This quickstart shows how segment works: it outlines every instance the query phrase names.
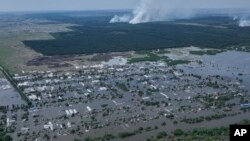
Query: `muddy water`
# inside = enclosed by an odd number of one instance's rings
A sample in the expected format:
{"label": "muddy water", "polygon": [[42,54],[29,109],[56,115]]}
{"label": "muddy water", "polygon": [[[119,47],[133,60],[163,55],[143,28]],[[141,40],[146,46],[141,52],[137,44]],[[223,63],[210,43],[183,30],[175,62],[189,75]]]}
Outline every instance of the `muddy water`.
{"label": "muddy water", "polygon": [[[203,61],[202,65],[195,65],[197,66],[192,65],[192,67],[182,66],[177,66],[180,68],[184,70],[188,73],[191,73],[203,76],[212,75],[218,75],[226,77],[233,79],[238,78],[243,80],[242,86],[243,85],[249,92],[250,90],[250,53],[244,52],[231,51],[227,51],[227,52],[220,53],[216,55],[205,55],[197,58]],[[243,75],[238,75],[241,74]]]}
{"label": "muddy water", "polygon": [[25,103],[22,99],[18,92],[15,91],[15,90],[8,81],[4,78],[0,78],[0,106],[5,106],[9,105],[10,106],[14,104],[14,105],[18,105],[25,104]]}

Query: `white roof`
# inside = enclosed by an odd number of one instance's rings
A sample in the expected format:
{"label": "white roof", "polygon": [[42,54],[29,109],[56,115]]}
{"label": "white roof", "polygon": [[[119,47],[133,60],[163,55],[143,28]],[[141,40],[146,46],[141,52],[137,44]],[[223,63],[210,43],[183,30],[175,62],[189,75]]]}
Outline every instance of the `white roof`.
{"label": "white roof", "polygon": [[37,98],[37,96],[35,95],[31,95],[27,97],[32,100],[36,100]]}
{"label": "white roof", "polygon": [[77,112],[77,110],[75,109],[73,109],[74,114],[78,113]]}
{"label": "white roof", "polygon": [[106,91],[108,89],[105,87],[100,87],[100,91]]}
{"label": "white roof", "polygon": [[91,112],[93,110],[88,106],[86,107],[89,112]]}
{"label": "white roof", "polygon": [[65,110],[67,116],[71,115],[69,111],[70,110]]}

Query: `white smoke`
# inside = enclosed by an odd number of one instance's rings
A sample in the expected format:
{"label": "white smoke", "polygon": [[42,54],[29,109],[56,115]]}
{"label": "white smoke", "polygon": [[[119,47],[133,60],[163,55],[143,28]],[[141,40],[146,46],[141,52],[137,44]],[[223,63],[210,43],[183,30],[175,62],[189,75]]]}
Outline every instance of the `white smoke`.
{"label": "white smoke", "polygon": [[[202,8],[215,8],[219,9],[223,7],[225,8],[228,7],[239,7],[243,5],[246,5],[247,0],[230,0],[232,1],[224,0],[170,0],[140,0],[139,5],[135,8],[131,14],[121,15],[122,16],[115,15],[110,21],[110,23],[127,22],[125,23],[135,24],[148,22],[163,21],[168,21],[182,19],[188,19],[196,16],[202,14],[199,12],[197,12],[197,9]],[[238,26],[243,27],[250,26],[250,18],[246,18],[242,16],[236,16],[235,18],[238,22]],[[214,12],[218,12],[221,14],[227,14],[231,17],[232,15],[228,13],[234,12],[236,11],[224,11],[224,13],[222,9],[222,11],[211,11],[212,13]]]}
{"label": "white smoke", "polygon": [[151,0],[142,0],[140,4],[133,12],[133,17],[129,22],[129,23],[134,24],[145,22],[146,22],[150,21],[151,15],[154,14],[150,12],[154,12],[151,7],[151,6],[153,3],[153,1]]}
{"label": "white smoke", "polygon": [[114,23],[125,22],[129,22],[131,20],[131,16],[129,15],[125,15],[121,16],[115,15],[110,21],[110,23]]}
{"label": "white smoke", "polygon": [[250,20],[245,19],[241,19],[240,21],[239,19],[239,26],[242,27],[249,27],[250,25]]}
{"label": "white smoke", "polygon": [[132,14],[131,15],[127,15],[119,16],[115,15],[110,21],[110,23],[125,22],[127,22],[131,24],[135,24],[148,22],[159,21],[168,21],[178,19],[186,19],[191,17],[195,15],[192,8],[187,5],[184,6],[186,7],[179,7],[179,5],[183,4],[183,0],[156,0],[158,1],[152,0],[141,0],[140,4],[134,9]]}
{"label": "white smoke", "polygon": [[249,27],[250,25],[250,18],[245,16],[234,16],[233,19],[234,20],[238,22],[238,26],[241,27]]}
{"label": "white smoke", "polygon": [[128,22],[131,24],[135,24],[148,22],[161,21],[168,21],[178,19],[185,19],[194,16],[194,13],[192,8],[187,5],[184,7],[179,7],[182,3],[183,5],[183,1],[179,0],[158,0],[157,2],[154,0],[141,0],[141,2],[139,6],[133,11],[133,18]]}

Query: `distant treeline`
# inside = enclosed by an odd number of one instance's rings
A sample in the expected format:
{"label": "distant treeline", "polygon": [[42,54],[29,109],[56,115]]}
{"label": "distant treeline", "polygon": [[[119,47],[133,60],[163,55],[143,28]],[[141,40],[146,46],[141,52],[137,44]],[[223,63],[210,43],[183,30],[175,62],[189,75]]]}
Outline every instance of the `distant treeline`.
{"label": "distant treeline", "polygon": [[[239,28],[234,21],[227,18],[220,17],[196,19],[183,21],[171,22],[160,22],[132,25],[123,23],[115,24],[109,24],[108,22],[109,16],[105,17],[105,16],[78,18],[65,18],[63,21],[63,17],[59,16],[61,22],[74,23],[82,25],[80,26],[71,27],[73,32],[54,33],[52,34],[56,39],[50,40],[23,41],[24,44],[29,47],[42,54],[51,56],[54,55],[86,54],[113,52],[149,50],[155,49],[170,48],[188,46],[194,45],[192,46],[215,48],[225,48],[234,45],[250,45],[250,28]],[[178,24],[180,23],[200,23],[198,25]],[[205,24],[204,26],[200,24]]]}

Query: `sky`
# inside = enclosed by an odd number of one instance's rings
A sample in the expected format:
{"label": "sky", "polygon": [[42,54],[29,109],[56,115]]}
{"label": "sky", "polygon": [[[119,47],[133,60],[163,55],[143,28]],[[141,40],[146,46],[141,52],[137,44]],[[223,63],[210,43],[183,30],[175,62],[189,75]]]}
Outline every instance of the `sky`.
{"label": "sky", "polygon": [[[0,0],[0,11],[48,11],[54,10],[52,11],[61,10],[84,10],[105,9],[132,9],[136,7],[140,1],[141,0]],[[177,6],[181,7],[185,7],[187,5],[192,5],[192,7],[203,8],[250,8],[250,0],[182,0],[184,1]],[[154,0],[157,4],[157,1],[162,1],[160,0]],[[170,2],[175,0],[165,0]]]}
{"label": "sky", "polygon": [[4,12],[13,11],[46,11],[69,10],[92,10],[99,9],[97,10],[104,9],[132,9],[137,3],[138,5],[139,0],[0,0],[0,11],[6,11]]}

